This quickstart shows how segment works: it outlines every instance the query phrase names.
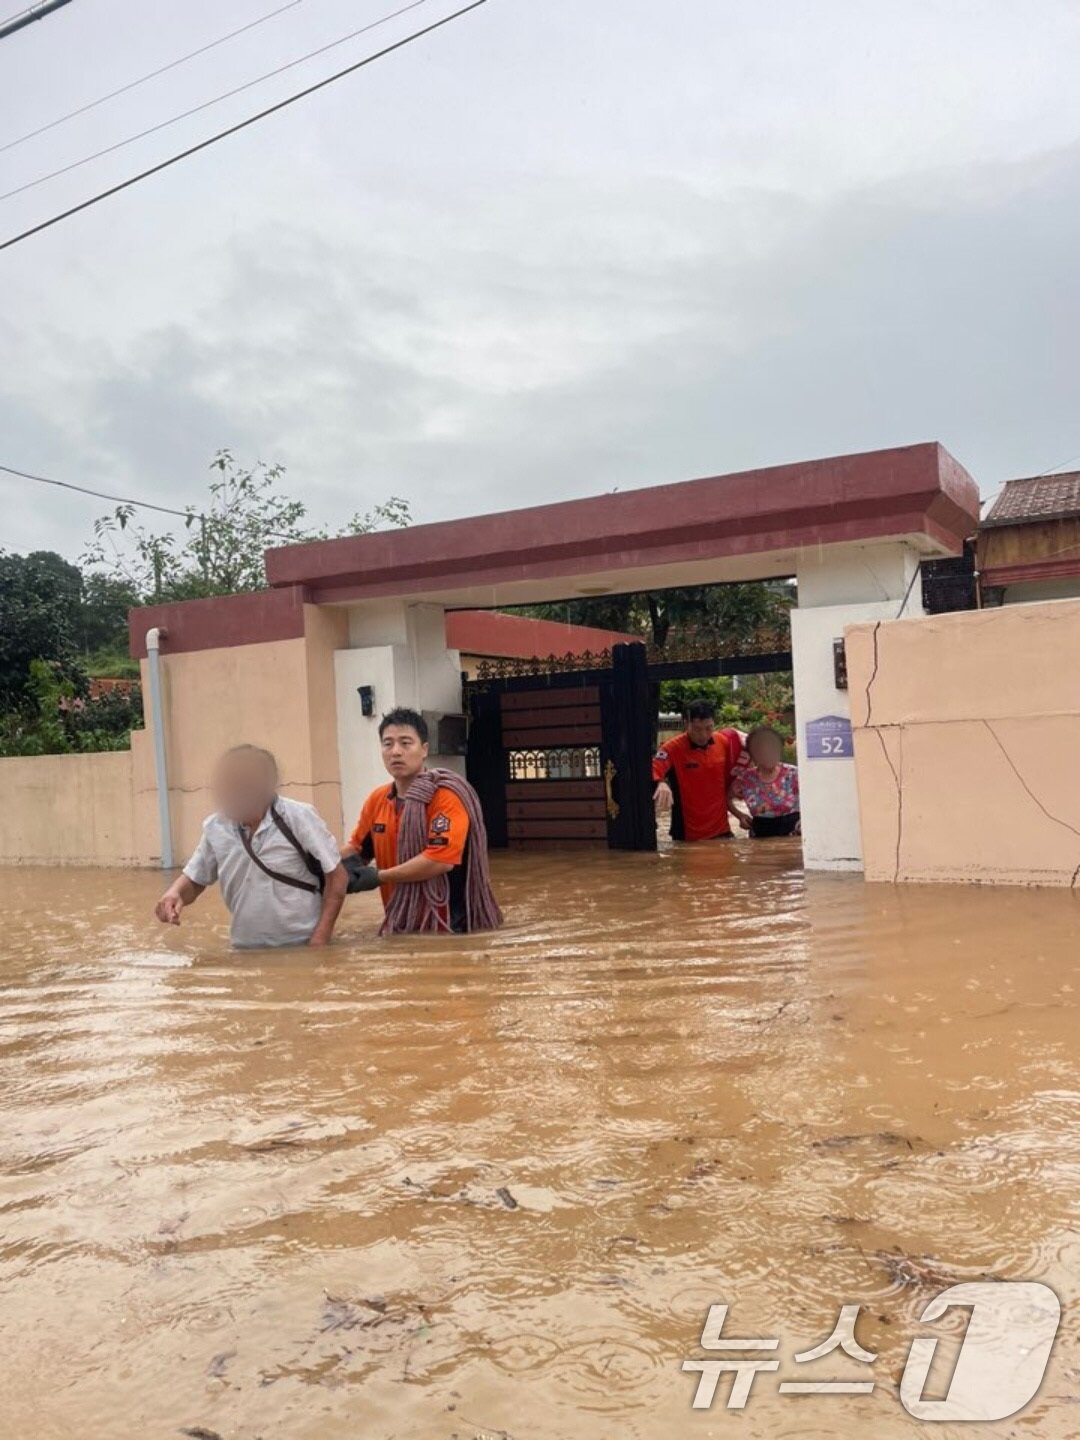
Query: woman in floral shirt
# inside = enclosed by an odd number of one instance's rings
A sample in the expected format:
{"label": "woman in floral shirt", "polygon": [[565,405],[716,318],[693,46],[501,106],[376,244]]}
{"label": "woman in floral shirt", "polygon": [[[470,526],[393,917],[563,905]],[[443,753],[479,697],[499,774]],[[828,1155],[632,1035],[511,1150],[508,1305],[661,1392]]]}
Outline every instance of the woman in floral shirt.
{"label": "woman in floral shirt", "polygon": [[[729,789],[729,805],[742,827],[756,838],[800,834],[799,786],[797,767],[783,762],[783,739],[771,726],[758,726],[747,735],[745,746],[751,764],[735,767]],[[746,809],[739,808],[734,801],[741,801]]]}

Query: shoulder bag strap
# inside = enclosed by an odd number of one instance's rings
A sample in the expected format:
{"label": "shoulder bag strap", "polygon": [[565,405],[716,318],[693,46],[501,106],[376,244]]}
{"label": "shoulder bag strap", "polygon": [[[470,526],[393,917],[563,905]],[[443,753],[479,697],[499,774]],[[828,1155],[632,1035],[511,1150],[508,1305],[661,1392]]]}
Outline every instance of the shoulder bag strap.
{"label": "shoulder bag strap", "polygon": [[270,812],[272,819],[279,831],[296,850],[303,860],[307,868],[314,878],[319,893],[323,893],[325,886],[325,875],[321,865],[312,853],[302,845],[283,814],[277,808],[276,804],[272,804]]}
{"label": "shoulder bag strap", "polygon": [[320,893],[320,888],[314,884],[288,876],[273,870],[264,863],[254,850],[251,838],[243,826],[238,827],[241,841],[249,857],[256,866],[272,879],[289,886],[310,893]]}

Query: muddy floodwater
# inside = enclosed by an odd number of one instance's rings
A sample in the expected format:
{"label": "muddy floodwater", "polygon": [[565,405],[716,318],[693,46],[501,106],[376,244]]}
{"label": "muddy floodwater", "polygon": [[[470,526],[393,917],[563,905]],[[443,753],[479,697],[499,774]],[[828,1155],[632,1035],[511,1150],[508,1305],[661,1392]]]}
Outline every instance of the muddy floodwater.
{"label": "muddy floodwater", "polygon": [[[1077,961],[1080,951],[1080,896],[1059,891],[867,886],[857,877],[803,877],[792,841],[698,846],[649,855],[496,856],[494,877],[509,923],[494,937],[379,941],[374,898],[352,897],[331,950],[230,954],[221,902],[209,894],[170,932],[149,918],[162,879],[150,872],[8,870],[0,875],[0,1412],[3,1434],[23,1440],[149,1440],[183,1433],[232,1440],[563,1440],[665,1440],[669,1437],[1074,1437],[1080,1434],[1080,1362],[1072,1303],[1080,1270]],[[951,1283],[988,1277],[1047,1281],[1067,1305],[1059,1339],[1039,1395],[1018,1417],[989,1426],[916,1422],[901,1408],[897,1384],[912,1335],[950,1331],[918,1324],[927,1300]],[[692,1410],[703,1320],[712,1303],[729,1304],[725,1335],[778,1338],[779,1371],[757,1376],[744,1410],[727,1410],[725,1379],[710,1410]],[[793,1360],[830,1335],[842,1304],[858,1304],[858,1342],[877,1359]],[[782,1379],[875,1381],[870,1395],[780,1395]]]}

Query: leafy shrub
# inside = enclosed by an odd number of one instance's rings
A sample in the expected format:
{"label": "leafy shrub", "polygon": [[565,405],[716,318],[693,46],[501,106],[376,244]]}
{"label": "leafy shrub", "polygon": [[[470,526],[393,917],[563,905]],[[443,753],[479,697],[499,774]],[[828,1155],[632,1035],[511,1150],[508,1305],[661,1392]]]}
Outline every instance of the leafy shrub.
{"label": "leafy shrub", "polygon": [[30,663],[23,703],[0,716],[0,756],[31,756],[121,750],[130,748],[130,731],[143,725],[141,693],[137,685],[129,690],[113,690],[91,700],[85,675],[74,679],[58,664],[36,659]]}

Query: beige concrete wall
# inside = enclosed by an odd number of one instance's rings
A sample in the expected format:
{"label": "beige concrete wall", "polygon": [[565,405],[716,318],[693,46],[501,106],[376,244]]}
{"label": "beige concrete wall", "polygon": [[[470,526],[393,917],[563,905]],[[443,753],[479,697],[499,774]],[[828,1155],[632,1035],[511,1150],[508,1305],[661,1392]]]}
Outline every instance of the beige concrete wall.
{"label": "beige concrete wall", "polygon": [[[162,655],[163,703],[175,856],[182,864],[198,841],[203,819],[213,806],[209,786],[214,761],[231,745],[248,741],[271,749],[279,760],[283,793],[316,806],[338,838],[343,831],[335,704],[334,651],[347,645],[347,613],[305,605],[305,633],[302,638]],[[161,849],[152,738],[149,729],[133,732],[131,752],[0,759],[0,863],[71,863],[95,865],[154,865],[160,863]],[[145,660],[142,665],[144,704],[150,721],[150,692]]]}
{"label": "beige concrete wall", "polygon": [[[304,639],[294,639],[161,656],[163,710],[174,849],[181,864],[198,841],[204,816],[212,809],[209,787],[214,762],[232,744],[248,742],[269,748],[279,760],[283,793],[312,802],[307,749],[308,726]],[[146,661],[142,664],[147,726],[153,723]],[[154,784],[151,755],[150,786]]]}
{"label": "beige concrete wall", "polygon": [[1074,886],[1080,876],[1080,642],[1080,602],[1071,600],[850,627],[845,631],[865,871],[868,880],[953,881]]}
{"label": "beige concrete wall", "polygon": [[0,863],[52,864],[61,863],[108,866],[140,864],[134,814],[133,759],[131,752],[106,752],[97,754],[7,758],[0,759]]}
{"label": "beige concrete wall", "polygon": [[[210,780],[214,764],[223,751],[237,743],[253,743],[271,750],[279,761],[282,794],[315,805],[337,837],[342,833],[341,794],[336,727],[333,655],[347,640],[347,616],[343,613],[306,605],[304,637],[161,656],[163,705],[166,716],[166,745],[175,853],[181,863],[197,844],[203,819],[211,809]],[[145,746],[148,769],[135,777],[140,794],[144,782],[156,807],[152,750]],[[143,692],[150,723],[150,688],[143,661]],[[153,855],[161,853],[155,838]]]}

